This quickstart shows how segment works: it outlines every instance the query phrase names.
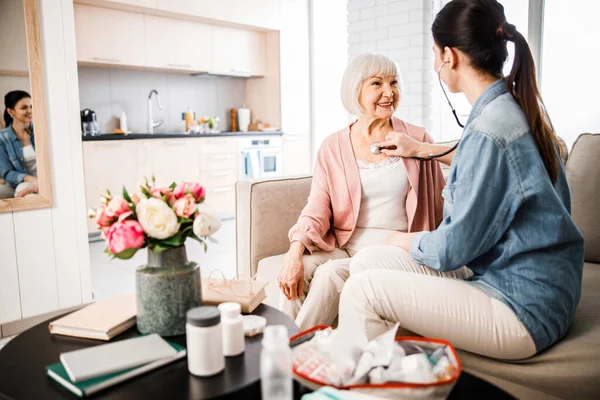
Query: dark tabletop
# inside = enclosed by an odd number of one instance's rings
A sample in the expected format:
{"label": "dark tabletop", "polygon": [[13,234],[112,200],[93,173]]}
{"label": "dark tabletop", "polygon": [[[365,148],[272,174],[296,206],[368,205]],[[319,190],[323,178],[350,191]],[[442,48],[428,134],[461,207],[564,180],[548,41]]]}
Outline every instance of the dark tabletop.
{"label": "dark tabletop", "polygon": [[[262,335],[246,338],[245,352],[238,357],[226,357],[226,366],[224,371],[212,377],[202,378],[189,374],[187,367],[187,359],[183,359],[88,397],[94,399],[198,399],[219,397],[224,398],[260,398],[260,370],[259,366]],[[46,376],[46,366],[58,362],[60,353],[66,352],[106,343],[102,341],[75,338],[49,334],[48,323],[58,317],[39,324],[19,335],[8,343],[0,352],[0,398],[17,399],[41,399],[45,400],[62,399],[73,400],[76,396]],[[253,314],[265,317],[268,325],[286,325],[291,336],[299,331],[290,317],[271,307],[261,304]],[[134,327],[116,337],[112,341],[127,339],[140,335]],[[185,335],[166,338],[166,339],[185,346]]]}
{"label": "dark tabletop", "polygon": [[[226,366],[224,371],[212,377],[202,378],[189,375],[186,358],[130,380],[89,397],[95,399],[199,399],[218,397],[222,399],[260,399],[260,370],[259,366],[262,334],[251,338],[246,338],[245,352],[239,356],[226,359]],[[45,366],[58,362],[60,353],[106,343],[102,341],[74,338],[49,334],[48,323],[60,316],[39,324],[22,333],[8,343],[0,352],[0,399],[42,399],[46,400],[61,399],[71,400],[77,397],[47,377]],[[464,371],[447,399],[513,399],[507,393],[487,382]],[[276,309],[263,304],[257,308],[253,314],[265,317],[270,325],[286,325],[290,336],[299,331],[290,318]],[[298,399],[311,391],[294,381],[294,398]],[[112,340],[116,341],[131,338],[140,335],[134,327]],[[185,346],[185,335],[167,338],[166,339]]]}

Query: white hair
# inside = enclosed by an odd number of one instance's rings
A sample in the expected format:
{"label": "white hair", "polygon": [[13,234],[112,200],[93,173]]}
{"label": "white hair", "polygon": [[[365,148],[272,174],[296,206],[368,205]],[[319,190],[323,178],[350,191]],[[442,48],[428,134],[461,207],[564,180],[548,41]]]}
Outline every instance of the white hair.
{"label": "white hair", "polygon": [[364,80],[374,76],[397,76],[398,80],[398,87],[401,98],[403,93],[402,83],[400,70],[396,62],[383,54],[366,53],[357,56],[350,61],[343,75],[341,89],[341,100],[344,107],[350,114],[357,116],[364,112],[359,102],[360,91]]}

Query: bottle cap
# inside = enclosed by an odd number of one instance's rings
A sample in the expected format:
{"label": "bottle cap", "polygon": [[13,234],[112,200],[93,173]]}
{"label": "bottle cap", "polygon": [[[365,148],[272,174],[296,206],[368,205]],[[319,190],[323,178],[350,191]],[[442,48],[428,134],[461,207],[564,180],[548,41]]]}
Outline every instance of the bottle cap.
{"label": "bottle cap", "polygon": [[187,323],[193,326],[200,327],[209,327],[214,326],[220,323],[220,315],[219,311],[216,307],[212,306],[200,306],[202,307],[191,308],[187,313]]}
{"label": "bottle cap", "polygon": [[218,304],[218,309],[220,312],[222,317],[225,318],[234,318],[241,314],[241,307],[239,303],[231,302],[226,302],[219,305]]}
{"label": "bottle cap", "polygon": [[285,345],[289,346],[289,340],[287,327],[282,325],[270,325],[272,326],[267,326],[264,330],[262,342],[263,346],[278,346]]}

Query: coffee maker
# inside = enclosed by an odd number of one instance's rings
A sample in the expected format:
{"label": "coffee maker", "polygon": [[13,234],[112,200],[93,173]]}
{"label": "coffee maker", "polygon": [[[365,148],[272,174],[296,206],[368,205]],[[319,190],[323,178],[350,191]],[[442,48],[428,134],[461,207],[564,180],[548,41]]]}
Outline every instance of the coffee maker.
{"label": "coffee maker", "polygon": [[96,114],[93,110],[87,109],[81,110],[81,120],[82,136],[96,136],[100,134],[100,129]]}

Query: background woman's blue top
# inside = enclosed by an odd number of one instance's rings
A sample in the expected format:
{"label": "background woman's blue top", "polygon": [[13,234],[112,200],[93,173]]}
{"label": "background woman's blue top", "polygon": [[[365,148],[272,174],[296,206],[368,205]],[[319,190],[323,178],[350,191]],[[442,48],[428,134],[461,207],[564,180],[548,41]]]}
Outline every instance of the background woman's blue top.
{"label": "background woman's blue top", "polygon": [[[1,177],[14,188],[15,188],[21,183],[28,174],[25,163],[23,152],[23,146],[21,141],[19,140],[11,126],[7,127],[7,128],[0,130],[0,177]],[[31,138],[32,146],[35,148],[34,136],[32,133]]]}
{"label": "background woman's blue top", "polygon": [[446,187],[443,192],[444,203],[444,219],[436,231],[417,233],[412,242],[411,253],[417,261],[440,271],[450,271],[466,265],[475,273],[470,283],[511,307],[533,337],[538,352],[552,345],[567,333],[580,298],[584,255],[583,238],[572,219],[570,193],[563,164],[560,162],[557,182],[553,185],[547,173],[525,115],[516,101],[507,91],[505,80],[499,80],[490,86],[475,103],[452,162]]}

